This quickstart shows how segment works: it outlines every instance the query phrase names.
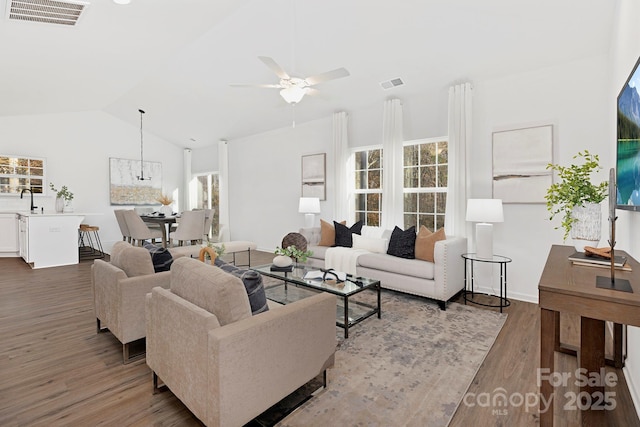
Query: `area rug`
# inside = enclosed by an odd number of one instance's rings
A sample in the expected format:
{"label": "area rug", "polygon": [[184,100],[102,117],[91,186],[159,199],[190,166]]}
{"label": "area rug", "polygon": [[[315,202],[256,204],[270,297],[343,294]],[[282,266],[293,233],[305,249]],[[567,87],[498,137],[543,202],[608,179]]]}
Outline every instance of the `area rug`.
{"label": "area rug", "polygon": [[340,425],[349,426],[363,425],[378,426],[447,426],[506,320],[506,314],[476,308],[451,302],[446,311],[441,311],[435,303],[416,297],[384,290],[382,297],[382,318],[371,317],[350,329],[348,339],[343,339],[343,329],[337,328],[338,346],[334,367],[328,371],[328,386],[276,425],[283,427]]}

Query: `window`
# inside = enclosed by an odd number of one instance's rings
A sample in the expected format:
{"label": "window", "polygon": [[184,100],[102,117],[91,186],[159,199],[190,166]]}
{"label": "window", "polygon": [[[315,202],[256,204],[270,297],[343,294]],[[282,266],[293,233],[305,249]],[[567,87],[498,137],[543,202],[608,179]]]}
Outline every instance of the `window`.
{"label": "window", "polygon": [[24,189],[30,189],[36,194],[44,192],[45,173],[44,166],[44,159],[22,157],[0,156],[0,194],[18,194]]}
{"label": "window", "polygon": [[404,150],[404,223],[405,229],[412,226],[418,228],[422,225],[434,231],[444,226],[446,200],[447,192],[448,162],[448,142],[446,138],[436,138],[405,143]]}
{"label": "window", "polygon": [[203,209],[213,209],[212,231],[213,235],[217,235],[219,230],[219,177],[217,173],[213,174],[199,175],[195,177],[197,182],[196,201],[196,208]]}
{"label": "window", "polygon": [[358,151],[354,153],[355,191],[355,221],[362,220],[364,225],[375,226],[381,226],[382,192],[382,149],[367,149],[369,150]]}

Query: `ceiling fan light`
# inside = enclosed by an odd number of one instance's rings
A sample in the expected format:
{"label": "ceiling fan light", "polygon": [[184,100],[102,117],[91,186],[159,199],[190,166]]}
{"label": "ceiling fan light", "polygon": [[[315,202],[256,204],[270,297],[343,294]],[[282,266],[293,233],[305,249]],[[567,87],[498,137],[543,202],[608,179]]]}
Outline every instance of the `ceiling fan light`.
{"label": "ceiling fan light", "polygon": [[298,103],[302,99],[306,92],[305,89],[295,86],[291,86],[280,91],[280,94],[284,100],[288,103],[293,104]]}

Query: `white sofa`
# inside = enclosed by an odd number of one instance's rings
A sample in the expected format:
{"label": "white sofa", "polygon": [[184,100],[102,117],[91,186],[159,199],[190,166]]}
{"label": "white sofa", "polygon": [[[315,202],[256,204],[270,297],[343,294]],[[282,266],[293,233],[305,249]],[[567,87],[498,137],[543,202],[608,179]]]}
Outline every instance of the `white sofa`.
{"label": "white sofa", "polygon": [[[434,263],[417,259],[407,259],[380,253],[365,253],[357,257],[356,271],[357,275],[380,280],[382,288],[388,289],[430,298],[437,301],[441,309],[445,310],[448,301],[464,289],[464,261],[461,255],[467,251],[467,239],[460,237],[449,237],[445,240],[437,241],[434,248]],[[320,227],[300,228],[299,232],[307,239],[309,250],[314,253],[307,259],[307,265],[318,268],[325,268],[325,254],[329,246],[318,246],[320,239]],[[390,231],[385,231],[384,236],[390,235]]]}

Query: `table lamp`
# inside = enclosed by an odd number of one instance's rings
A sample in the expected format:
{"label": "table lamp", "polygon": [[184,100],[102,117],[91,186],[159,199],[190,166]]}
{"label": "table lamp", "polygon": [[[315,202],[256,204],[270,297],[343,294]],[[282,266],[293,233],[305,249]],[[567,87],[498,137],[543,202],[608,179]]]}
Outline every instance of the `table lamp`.
{"label": "table lamp", "polygon": [[504,222],[502,203],[502,199],[468,199],[467,204],[466,217],[466,221],[472,222],[476,222],[476,253],[479,258],[491,259],[493,256],[493,222]]}
{"label": "table lamp", "polygon": [[305,228],[310,228],[314,226],[314,218],[316,213],[320,213],[320,202],[319,198],[315,197],[301,197],[299,201],[299,213],[305,213]]}

